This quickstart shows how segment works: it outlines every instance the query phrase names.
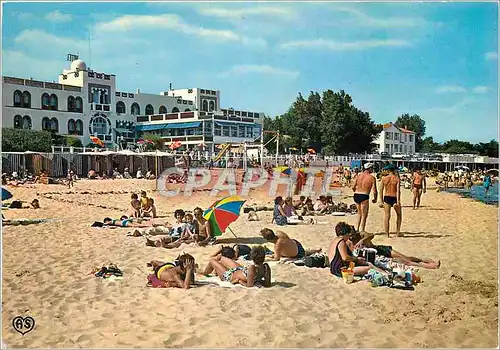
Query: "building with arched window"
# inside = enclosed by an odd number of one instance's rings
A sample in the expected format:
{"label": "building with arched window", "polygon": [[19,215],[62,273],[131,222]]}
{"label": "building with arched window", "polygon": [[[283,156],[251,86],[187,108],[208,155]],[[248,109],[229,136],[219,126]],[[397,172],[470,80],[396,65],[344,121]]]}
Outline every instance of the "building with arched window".
{"label": "building with arched window", "polygon": [[144,132],[159,133],[168,144],[173,138],[182,139],[187,147],[191,147],[202,142],[212,147],[219,143],[251,141],[259,136],[263,117],[261,113],[236,110],[232,108],[224,109],[220,108],[220,91],[199,88],[173,89],[157,94],[144,93],[138,89],[134,92],[117,91],[115,75],[92,70],[83,60],[75,59],[58,76],[57,83],[17,77],[2,76],[2,126],[21,129],[44,130],[80,138],[84,146],[90,142],[90,136],[97,136],[109,147],[118,143],[135,142]]}

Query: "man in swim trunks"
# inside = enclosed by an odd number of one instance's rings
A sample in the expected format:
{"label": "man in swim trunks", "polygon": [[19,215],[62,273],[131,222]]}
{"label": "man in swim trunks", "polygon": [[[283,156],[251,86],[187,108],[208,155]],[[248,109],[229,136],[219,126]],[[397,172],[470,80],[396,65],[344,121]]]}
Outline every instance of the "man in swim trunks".
{"label": "man in swim trunks", "polygon": [[426,192],[426,179],[425,175],[423,175],[420,169],[417,169],[412,178],[412,182],[413,202],[413,208],[414,210],[419,208],[420,206],[421,195]]}
{"label": "man in swim trunks", "polygon": [[388,174],[382,178],[380,193],[380,206],[384,208],[384,226],[385,232],[389,238],[390,236],[389,232],[391,212],[391,208],[394,208],[397,216],[397,235],[401,236],[400,232],[402,221],[402,208],[400,198],[401,194],[400,187],[400,179],[396,172],[397,166],[391,163],[383,169],[388,171]]}
{"label": "man in swim trunks", "polygon": [[344,171],[344,178],[346,182],[345,186],[349,186],[351,185],[351,181],[352,175],[350,169],[346,168]]}
{"label": "man in swim trunks", "polygon": [[373,187],[374,198],[371,202],[376,203],[378,195],[376,185],[376,179],[371,174],[373,170],[373,163],[366,163],[364,166],[364,171],[356,177],[356,180],[352,189],[354,192],[354,196],[353,198],[357,208],[358,215],[357,230],[359,231],[361,225],[361,231],[365,233],[366,222],[369,210],[369,195]]}
{"label": "man in swim trunks", "polygon": [[364,234],[360,233],[355,230],[354,226],[351,226],[351,230],[349,236],[349,240],[353,246],[349,248],[353,249],[352,250],[363,247],[376,249],[378,255],[386,257],[391,258],[407,265],[420,267],[428,269],[436,269],[440,267],[440,261],[435,262],[434,260],[426,259],[422,259],[415,257],[407,256],[397,251],[393,250],[392,246],[380,245],[374,245],[372,241],[374,234]]}
{"label": "man in swim trunks", "polygon": [[295,239],[291,239],[287,234],[281,231],[277,231],[276,235],[271,229],[265,228],[260,231],[263,238],[275,245],[275,251],[273,257],[272,255],[273,260],[279,261],[281,257],[290,258],[296,258],[301,259],[305,257],[321,251],[321,249],[309,250],[305,250],[301,243]]}

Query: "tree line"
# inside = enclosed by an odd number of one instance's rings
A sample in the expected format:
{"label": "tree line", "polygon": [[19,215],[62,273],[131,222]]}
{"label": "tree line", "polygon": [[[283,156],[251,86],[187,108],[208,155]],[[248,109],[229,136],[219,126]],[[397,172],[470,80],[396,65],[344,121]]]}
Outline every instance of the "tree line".
{"label": "tree line", "polygon": [[[287,112],[274,118],[265,115],[264,122],[264,130],[280,131],[279,152],[288,152],[294,150],[306,152],[308,148],[313,148],[317,153],[328,154],[346,155],[350,153],[373,153],[376,148],[374,142],[383,129],[383,125],[377,124],[372,121],[368,112],[360,110],[353,103],[352,97],[343,90],[336,92],[328,89],[321,94],[312,90],[306,100],[300,92]],[[424,138],[426,131],[425,121],[417,114],[405,113],[396,118],[395,125],[412,131],[416,133],[415,148],[416,152],[432,153],[436,152],[449,153],[471,153],[498,158],[498,141],[492,140],[488,143],[472,144],[466,141],[450,140],[441,144],[434,142],[432,137]],[[276,145],[274,141],[267,144],[266,148],[272,152],[276,152]],[[264,143],[269,142],[274,135],[267,133],[264,136]]]}

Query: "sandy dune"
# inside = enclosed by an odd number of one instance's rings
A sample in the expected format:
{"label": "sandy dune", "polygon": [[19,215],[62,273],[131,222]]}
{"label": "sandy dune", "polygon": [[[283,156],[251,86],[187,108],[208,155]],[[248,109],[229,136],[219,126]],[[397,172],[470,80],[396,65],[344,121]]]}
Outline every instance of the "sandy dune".
{"label": "sandy dune", "polygon": [[[437,193],[433,190],[424,195],[423,207],[416,212],[405,206],[403,226],[405,237],[389,239],[379,234],[375,241],[381,244],[392,244],[397,251],[420,257],[440,258],[443,266],[437,271],[420,270],[424,281],[412,292],[383,288],[372,288],[364,282],[347,285],[331,275],[327,269],[312,269],[285,264],[273,267],[275,285],[268,289],[225,289],[204,286],[188,290],[170,289],[153,289],[145,287],[147,273],[146,262],[152,259],[170,260],[183,251],[193,254],[200,265],[204,265],[215,247],[184,246],[174,250],[146,247],[142,238],[126,237],[127,229],[106,230],[89,228],[90,224],[107,216],[117,217],[128,212],[130,191],[145,189],[153,195],[162,215],[179,208],[207,207],[215,199],[201,192],[190,197],[161,197],[153,191],[155,182],[138,180],[78,181],[71,194],[38,195],[43,209],[8,210],[3,212],[8,218],[54,218],[58,221],[36,225],[3,227],[3,338],[9,347],[308,347],[496,347],[498,343],[498,209],[451,194]],[[287,227],[286,232],[303,243],[306,248],[327,247],[333,235],[333,225],[341,219],[355,224],[356,216],[338,217],[328,216],[319,220],[328,224]],[[261,243],[257,232],[263,227],[278,228],[270,224],[271,212],[259,212],[262,221],[249,223],[244,215],[231,226],[242,243]],[[16,198],[31,201],[39,193],[69,191],[66,187],[57,185],[37,185],[32,188],[11,188]],[[124,280],[109,281],[89,275],[92,267],[115,262],[124,272]],[[13,330],[12,318],[31,315],[36,321],[36,329],[23,336]],[[382,210],[372,205],[367,228],[373,232],[382,232]],[[252,193],[249,203],[266,204],[272,200],[261,193]],[[411,205],[410,192],[403,191],[403,204]],[[223,238],[232,243],[231,235],[227,234]],[[124,193],[102,194],[114,190]]]}

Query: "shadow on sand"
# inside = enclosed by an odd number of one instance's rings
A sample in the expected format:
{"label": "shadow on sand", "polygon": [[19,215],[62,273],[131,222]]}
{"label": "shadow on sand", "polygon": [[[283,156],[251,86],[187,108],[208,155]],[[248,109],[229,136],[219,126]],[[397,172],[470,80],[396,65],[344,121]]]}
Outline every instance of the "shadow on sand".
{"label": "shadow on sand", "polygon": [[[449,237],[453,235],[447,234],[435,234],[428,232],[401,232],[402,236],[398,237],[395,232],[394,234],[392,231],[390,237],[393,238],[440,238]],[[379,233],[374,233],[375,236],[386,236],[386,233],[382,232],[377,232]]]}
{"label": "shadow on sand", "polygon": [[284,288],[290,288],[296,286],[296,284],[289,282],[273,282],[271,285],[271,287],[275,287],[276,286]]}
{"label": "shadow on sand", "polygon": [[268,243],[264,238],[260,237],[242,237],[234,238],[236,237],[233,237],[229,238],[216,239],[216,244],[263,244]]}

